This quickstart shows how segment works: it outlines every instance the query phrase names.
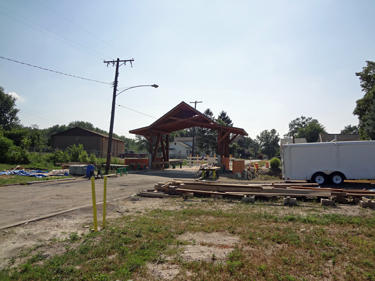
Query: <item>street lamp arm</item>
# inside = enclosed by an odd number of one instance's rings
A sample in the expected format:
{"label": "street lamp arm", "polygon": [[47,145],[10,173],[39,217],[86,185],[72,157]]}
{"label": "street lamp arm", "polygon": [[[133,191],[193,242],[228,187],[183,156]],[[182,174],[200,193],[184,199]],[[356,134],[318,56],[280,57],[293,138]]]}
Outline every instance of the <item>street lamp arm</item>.
{"label": "street lamp arm", "polygon": [[135,88],[140,87],[151,87],[158,88],[159,86],[155,84],[151,85],[139,85],[130,87],[123,90],[116,94],[116,96],[117,96],[124,92],[125,91]]}

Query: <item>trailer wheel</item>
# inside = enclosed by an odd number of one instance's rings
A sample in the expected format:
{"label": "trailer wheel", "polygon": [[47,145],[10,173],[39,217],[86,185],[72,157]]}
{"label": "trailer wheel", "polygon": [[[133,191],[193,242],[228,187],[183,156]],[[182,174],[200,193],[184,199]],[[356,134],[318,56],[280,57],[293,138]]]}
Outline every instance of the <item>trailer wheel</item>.
{"label": "trailer wheel", "polygon": [[325,184],[327,182],[327,178],[325,174],[320,172],[319,172],[317,173],[316,173],[312,176],[311,181],[317,183],[321,185]]}
{"label": "trailer wheel", "polygon": [[344,181],[344,175],[340,173],[336,172],[330,175],[330,181],[334,184],[339,185],[343,183]]}

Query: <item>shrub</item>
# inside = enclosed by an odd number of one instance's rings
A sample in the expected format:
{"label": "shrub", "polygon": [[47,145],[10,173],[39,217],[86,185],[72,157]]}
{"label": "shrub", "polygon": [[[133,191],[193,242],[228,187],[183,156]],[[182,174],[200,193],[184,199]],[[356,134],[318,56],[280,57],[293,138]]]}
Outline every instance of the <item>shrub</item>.
{"label": "shrub", "polygon": [[96,154],[91,153],[90,156],[90,160],[88,161],[92,164],[94,164],[98,161],[96,156],[94,155]]}
{"label": "shrub", "polygon": [[258,158],[256,159],[263,160],[263,155],[261,154],[260,154],[256,157]]}
{"label": "shrub", "polygon": [[279,168],[281,163],[280,159],[276,158],[272,158],[270,162],[270,165],[272,169],[277,169]]}
{"label": "shrub", "polygon": [[[28,164],[30,163],[29,154],[25,149],[17,146],[13,146],[12,149],[10,157],[10,162],[13,164]],[[9,158],[8,161],[9,163]]]}
{"label": "shrub", "polygon": [[80,154],[78,160],[79,158],[79,162],[89,162],[89,158],[87,153],[84,149]]}
{"label": "shrub", "polygon": [[0,133],[0,162],[3,163],[7,163],[9,159],[11,150],[12,150],[13,145],[13,141],[5,137]]}
{"label": "shrub", "polygon": [[[71,161],[74,162],[79,162],[79,159],[81,154],[84,150],[82,143],[81,145],[80,143],[77,147],[74,143],[73,145],[68,147],[68,152],[70,156]],[[87,157],[87,152],[86,155]]]}

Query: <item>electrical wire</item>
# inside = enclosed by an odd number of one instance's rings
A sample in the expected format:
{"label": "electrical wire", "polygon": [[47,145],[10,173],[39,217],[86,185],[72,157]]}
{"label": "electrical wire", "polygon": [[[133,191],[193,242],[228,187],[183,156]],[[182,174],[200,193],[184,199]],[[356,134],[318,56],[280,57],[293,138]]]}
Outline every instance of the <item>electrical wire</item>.
{"label": "electrical wire", "polygon": [[[50,32],[55,34],[73,43],[83,47],[84,48],[100,55],[101,57],[98,56],[90,53],[57,38],[34,27],[22,21],[0,11],[0,13],[1,13],[6,16],[35,30],[54,39],[74,48],[95,57],[100,59],[104,61],[103,56],[109,58],[109,57],[99,53],[94,50],[90,49],[79,43],[75,42],[74,41],[55,32],[36,23],[31,20],[26,18],[11,10],[10,11],[28,20],[38,26],[44,28]],[[9,9],[1,5],[4,8],[9,10]]]}
{"label": "electrical wire", "polygon": [[135,110],[121,105],[117,104],[119,106],[127,109],[138,113],[152,118],[157,119],[157,118],[146,114]]}
{"label": "electrical wire", "polygon": [[48,71],[55,73],[72,77],[77,78],[84,80],[95,82],[99,83],[112,85],[114,83],[112,82],[104,82],[87,78],[77,76],[64,73],[58,71],[52,70],[37,66],[26,63],[11,59],[0,56],[1,59],[3,59],[14,62],[25,65],[37,68]]}
{"label": "electrical wire", "polygon": [[117,48],[105,41],[100,38],[94,34],[85,29],[77,24],[60,13],[48,6],[44,3],[38,0],[37,0],[38,2],[46,7],[63,18],[71,23],[89,34],[99,40],[116,50],[127,56],[131,57],[133,57],[126,54]]}

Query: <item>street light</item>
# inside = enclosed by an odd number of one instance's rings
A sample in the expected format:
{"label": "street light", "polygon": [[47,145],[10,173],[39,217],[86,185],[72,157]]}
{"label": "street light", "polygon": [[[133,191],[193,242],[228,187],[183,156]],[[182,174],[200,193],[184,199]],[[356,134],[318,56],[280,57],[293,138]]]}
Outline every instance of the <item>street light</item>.
{"label": "street light", "polygon": [[110,125],[109,137],[107,154],[107,158],[105,174],[108,174],[108,172],[110,168],[112,144],[113,127],[114,123],[115,105],[116,101],[116,97],[122,93],[128,90],[139,87],[149,87],[158,88],[159,86],[155,84],[151,85],[139,85],[130,87],[125,89],[118,93],[113,95],[112,106],[111,116]]}

